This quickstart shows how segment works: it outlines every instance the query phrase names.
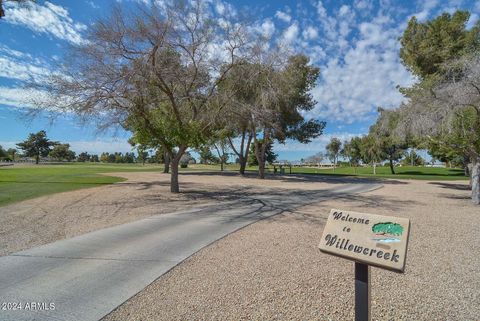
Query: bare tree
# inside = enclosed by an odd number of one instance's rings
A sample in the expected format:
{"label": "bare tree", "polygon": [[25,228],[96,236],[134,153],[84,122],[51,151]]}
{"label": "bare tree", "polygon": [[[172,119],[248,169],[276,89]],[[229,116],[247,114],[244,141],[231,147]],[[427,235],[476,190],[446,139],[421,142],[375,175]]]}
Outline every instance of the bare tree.
{"label": "bare tree", "polygon": [[307,157],[304,159],[304,163],[306,163],[309,165],[314,164],[318,165],[324,160],[325,156],[322,152],[319,152],[315,154]]}
{"label": "bare tree", "polygon": [[118,125],[157,142],[166,152],[171,163],[171,192],[179,192],[178,167],[181,157],[189,147],[196,147],[202,144],[224,109],[226,99],[221,99],[218,88],[229,72],[238,62],[246,43],[246,37],[242,23],[226,22],[220,23],[213,19],[207,2],[201,1],[181,2],[162,3],[162,8],[155,4],[151,8],[139,7],[135,13],[125,13],[117,6],[109,18],[97,21],[89,31],[85,45],[73,47],[61,73],[52,76],[47,84],[35,84],[49,93],[49,100],[35,103],[43,110],[47,105],[55,111],[73,112],[87,120],[95,120],[100,129]]}

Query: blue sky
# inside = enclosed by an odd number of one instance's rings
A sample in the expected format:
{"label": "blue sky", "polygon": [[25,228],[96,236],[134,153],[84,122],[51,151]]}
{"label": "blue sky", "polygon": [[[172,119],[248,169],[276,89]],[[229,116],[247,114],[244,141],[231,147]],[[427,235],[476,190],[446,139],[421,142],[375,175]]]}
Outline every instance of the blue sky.
{"label": "blue sky", "polygon": [[[480,0],[434,0],[412,1],[366,0],[340,1],[329,0],[283,1],[235,1],[209,0],[217,12],[230,11],[247,11],[257,19],[252,27],[281,41],[293,50],[307,54],[313,63],[321,68],[321,77],[312,92],[318,104],[307,116],[327,121],[326,133],[306,146],[292,141],[284,145],[276,145],[275,149],[281,159],[296,160],[322,151],[331,137],[346,139],[355,135],[364,134],[375,119],[377,107],[393,108],[399,105],[403,98],[396,89],[397,85],[406,86],[414,82],[413,76],[401,65],[398,57],[399,45],[398,41],[410,17],[415,16],[420,20],[430,19],[443,12],[452,12],[458,9],[469,10],[472,14],[469,22],[470,26],[478,20],[480,13]],[[11,148],[30,133],[45,129],[51,139],[69,143],[76,152],[87,151],[91,153],[130,151],[127,140],[130,134],[120,131],[98,134],[92,124],[80,124],[73,118],[58,117],[53,123],[41,117],[28,122],[20,115],[29,109],[28,98],[42,93],[28,91],[22,84],[30,78],[41,80],[55,69],[55,65],[62,60],[68,46],[82,43],[87,28],[96,20],[108,14],[112,6],[117,3],[126,7],[145,4],[155,0],[107,0],[43,1],[39,0],[28,8],[7,2],[5,16],[0,22],[0,145]]]}

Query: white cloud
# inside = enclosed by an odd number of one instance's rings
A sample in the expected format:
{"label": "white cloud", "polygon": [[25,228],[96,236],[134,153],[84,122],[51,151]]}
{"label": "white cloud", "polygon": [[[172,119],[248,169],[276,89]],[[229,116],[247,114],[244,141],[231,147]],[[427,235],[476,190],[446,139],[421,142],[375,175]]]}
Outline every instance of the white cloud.
{"label": "white cloud", "polygon": [[412,15],[416,17],[419,21],[423,21],[427,19],[430,15],[435,7],[437,7],[438,3],[438,0],[423,0],[421,2],[420,1],[421,7],[420,11]]}
{"label": "white cloud", "polygon": [[337,133],[325,134],[320,136],[312,140],[312,142],[308,144],[304,144],[294,141],[289,140],[284,144],[275,143],[274,148],[274,152],[306,152],[311,153],[311,155],[315,154],[319,152],[325,152],[326,145],[330,142],[331,138],[339,138],[343,142],[350,139],[355,136],[359,136],[359,134],[355,134],[346,132],[335,132]]}
{"label": "white cloud", "polygon": [[284,31],[282,39],[287,44],[291,44],[296,40],[297,40],[299,32],[299,27],[297,22],[295,22],[291,25]]}
{"label": "white cloud", "polygon": [[11,78],[9,79],[26,80],[33,79],[39,81],[46,79],[44,78],[51,74],[49,70],[38,65],[23,62],[16,59],[6,56],[0,56],[0,77]]}
{"label": "white cloud", "polygon": [[368,120],[378,106],[389,108],[397,107],[404,98],[396,89],[396,85],[407,86],[413,82],[412,77],[399,61],[398,53],[399,49],[398,37],[400,31],[395,27],[387,28],[383,19],[373,19],[373,22],[362,22],[358,28],[358,39],[351,41],[348,48],[344,53],[340,50],[335,54],[331,54],[325,65],[320,68],[322,72],[318,86],[313,91],[313,95],[319,103],[309,116],[325,119],[333,119],[349,123],[357,121]]}
{"label": "white cloud", "polygon": [[261,31],[262,35],[268,38],[269,38],[273,35],[275,31],[275,27],[274,23],[270,19],[266,19],[261,25]]}
{"label": "white cloud", "polygon": [[0,87],[0,105],[5,105],[20,108],[26,108],[33,107],[32,100],[37,99],[46,99],[46,93],[36,90],[30,89],[16,88]]}
{"label": "white cloud", "polygon": [[12,24],[24,26],[38,33],[43,33],[48,34],[60,39],[65,40],[74,44],[81,44],[83,41],[81,34],[87,27],[83,24],[74,22],[69,13],[64,7],[46,1],[43,5],[32,3],[20,5],[13,2],[7,2],[4,4],[6,9],[5,21]]}
{"label": "white cloud", "polygon": [[318,1],[317,5],[316,5],[318,17],[318,19],[323,29],[323,34],[329,39],[338,43],[339,39],[337,29],[337,21],[339,21],[339,19],[334,18],[336,17],[329,16],[327,11],[324,6],[323,7],[322,1]]}
{"label": "white cloud", "polygon": [[99,9],[100,7],[93,2],[95,1],[86,1],[86,3],[92,7],[94,9]]}
{"label": "white cloud", "polygon": [[276,17],[281,20],[288,23],[291,21],[291,16],[288,14],[280,10],[275,13],[275,17]]}
{"label": "white cloud", "polygon": [[215,9],[218,14],[222,15],[224,14],[226,9],[225,5],[221,2],[217,2],[215,5]]}
{"label": "white cloud", "polygon": [[308,40],[313,40],[317,38],[318,36],[318,31],[315,27],[311,26],[309,26],[305,28],[302,34],[303,34],[303,37]]}
{"label": "white cloud", "polygon": [[364,10],[368,11],[372,9],[373,8],[373,4],[371,0],[355,0],[354,3],[354,7],[359,10],[363,11]]}

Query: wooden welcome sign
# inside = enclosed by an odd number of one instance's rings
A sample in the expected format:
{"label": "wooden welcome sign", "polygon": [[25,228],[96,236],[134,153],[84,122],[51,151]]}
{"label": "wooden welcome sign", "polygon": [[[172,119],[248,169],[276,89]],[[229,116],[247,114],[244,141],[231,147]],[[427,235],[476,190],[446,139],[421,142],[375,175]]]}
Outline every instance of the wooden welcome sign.
{"label": "wooden welcome sign", "polygon": [[409,219],[368,214],[355,212],[332,209],[328,218],[319,247],[321,251],[370,265],[393,270],[400,272],[404,271],[410,225]]}
{"label": "wooden welcome sign", "polygon": [[370,265],[403,273],[405,267],[408,241],[410,229],[410,219],[377,215],[332,209],[328,218],[319,247],[322,252],[334,255],[355,261],[355,321],[370,320]]}

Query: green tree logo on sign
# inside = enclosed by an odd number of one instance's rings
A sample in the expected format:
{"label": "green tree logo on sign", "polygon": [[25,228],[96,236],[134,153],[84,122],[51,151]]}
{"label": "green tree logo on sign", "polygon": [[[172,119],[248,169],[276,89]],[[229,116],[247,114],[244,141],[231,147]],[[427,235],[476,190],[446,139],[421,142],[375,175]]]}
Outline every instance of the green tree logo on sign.
{"label": "green tree logo on sign", "polygon": [[404,228],[399,224],[391,222],[381,222],[383,223],[378,223],[372,226],[372,230],[375,234],[380,235],[386,235],[386,234],[398,236],[402,235]]}

